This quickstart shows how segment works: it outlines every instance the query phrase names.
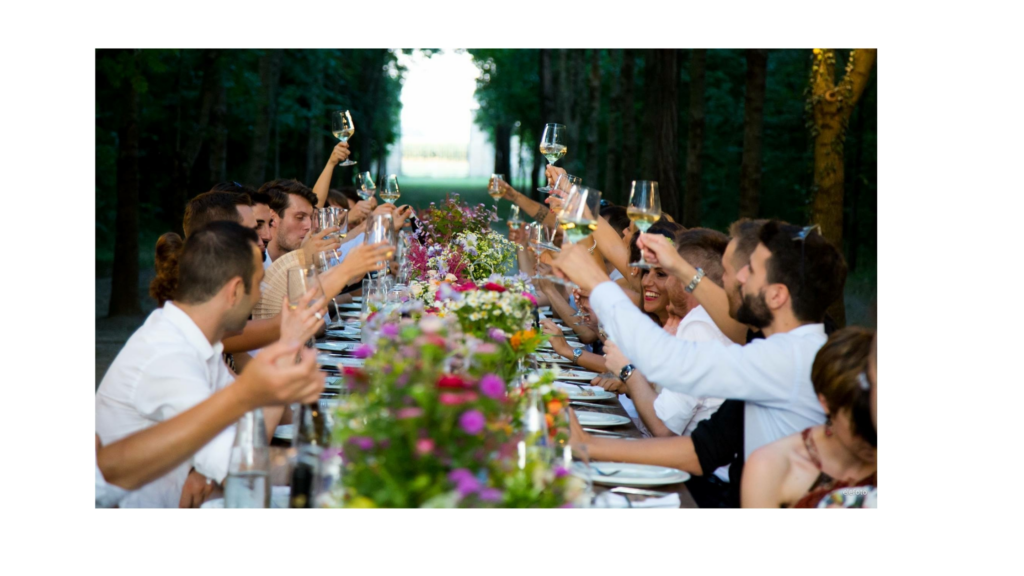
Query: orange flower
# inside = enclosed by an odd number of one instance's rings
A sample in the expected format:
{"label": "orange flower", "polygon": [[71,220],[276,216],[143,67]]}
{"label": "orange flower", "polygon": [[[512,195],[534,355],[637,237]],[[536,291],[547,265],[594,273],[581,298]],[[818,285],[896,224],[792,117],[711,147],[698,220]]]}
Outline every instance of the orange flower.
{"label": "orange flower", "polygon": [[561,411],[563,406],[559,400],[555,399],[548,402],[547,409],[549,414],[555,414]]}
{"label": "orange flower", "polygon": [[553,429],[555,424],[554,423],[554,418],[552,414],[546,414],[545,417],[549,430]]}
{"label": "orange flower", "polygon": [[536,337],[536,331],[532,329],[529,330],[516,332],[511,338],[510,341],[513,350],[518,350],[524,341],[528,341]]}

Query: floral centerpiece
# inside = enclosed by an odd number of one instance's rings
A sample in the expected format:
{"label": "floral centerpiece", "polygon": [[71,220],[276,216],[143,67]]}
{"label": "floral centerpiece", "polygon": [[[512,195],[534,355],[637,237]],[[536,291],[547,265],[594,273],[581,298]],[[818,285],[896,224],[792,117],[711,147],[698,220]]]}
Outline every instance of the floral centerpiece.
{"label": "floral centerpiece", "polygon": [[498,345],[463,333],[455,316],[444,319],[428,314],[418,319],[406,318],[381,325],[375,349],[365,344],[355,354],[366,359],[364,369],[345,368],[343,376],[351,392],[349,398],[337,409],[334,439],[345,455],[340,500],[350,507],[560,506],[578,496],[580,483],[553,459],[530,460],[522,466],[517,458],[517,401],[509,397],[505,381],[498,374],[503,359]]}

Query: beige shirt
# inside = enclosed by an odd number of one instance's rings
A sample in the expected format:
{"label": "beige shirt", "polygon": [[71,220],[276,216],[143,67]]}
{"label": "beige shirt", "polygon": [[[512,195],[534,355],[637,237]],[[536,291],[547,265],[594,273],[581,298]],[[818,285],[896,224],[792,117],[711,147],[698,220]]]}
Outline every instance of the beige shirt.
{"label": "beige shirt", "polygon": [[252,311],[252,317],[257,320],[272,318],[281,312],[282,300],[288,295],[287,284],[288,269],[306,265],[304,252],[300,249],[288,253],[275,260],[266,270],[263,282],[261,286],[261,298]]}

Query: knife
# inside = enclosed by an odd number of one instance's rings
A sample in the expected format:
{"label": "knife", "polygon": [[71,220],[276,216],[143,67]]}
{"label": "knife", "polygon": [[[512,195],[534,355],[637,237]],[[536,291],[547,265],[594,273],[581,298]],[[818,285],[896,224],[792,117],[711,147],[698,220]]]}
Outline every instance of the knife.
{"label": "knife", "polygon": [[583,430],[590,433],[618,437],[623,438],[627,438],[627,436],[623,434],[608,431],[597,429],[584,427]]}
{"label": "knife", "polygon": [[619,486],[611,489],[610,491],[615,493],[639,495],[655,497],[663,497],[671,495],[665,492],[660,492],[627,487],[623,487]]}
{"label": "knife", "polygon": [[600,408],[604,408],[606,409],[611,407],[611,406],[592,403],[581,401],[571,400],[570,403],[571,406],[586,406]]}

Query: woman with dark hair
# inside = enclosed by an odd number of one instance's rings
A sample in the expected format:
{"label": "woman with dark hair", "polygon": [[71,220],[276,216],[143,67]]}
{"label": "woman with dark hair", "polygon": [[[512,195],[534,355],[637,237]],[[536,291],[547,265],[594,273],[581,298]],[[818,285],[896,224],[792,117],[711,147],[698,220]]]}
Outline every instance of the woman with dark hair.
{"label": "woman with dark hair", "polygon": [[815,357],[811,377],[814,389],[827,415],[826,424],[812,427],[762,447],[752,453],[744,468],[741,489],[741,503],[743,507],[816,507],[830,492],[845,488],[877,486],[876,431],[871,414],[871,391],[863,375],[867,367],[874,338],[874,331],[859,327],[848,327],[833,334]]}
{"label": "woman with dark hair", "polygon": [[156,244],[155,255],[155,270],[156,274],[149,287],[149,294],[157,303],[157,307],[162,307],[166,301],[173,299],[178,282],[178,258],[184,244],[183,240],[177,233],[169,232],[160,236]]}

